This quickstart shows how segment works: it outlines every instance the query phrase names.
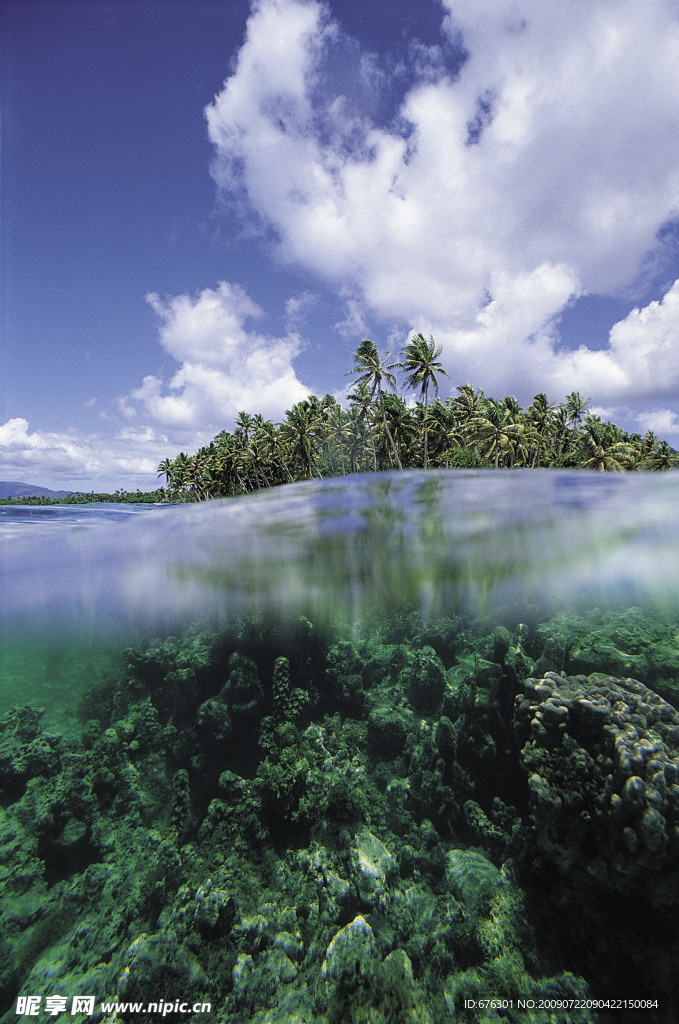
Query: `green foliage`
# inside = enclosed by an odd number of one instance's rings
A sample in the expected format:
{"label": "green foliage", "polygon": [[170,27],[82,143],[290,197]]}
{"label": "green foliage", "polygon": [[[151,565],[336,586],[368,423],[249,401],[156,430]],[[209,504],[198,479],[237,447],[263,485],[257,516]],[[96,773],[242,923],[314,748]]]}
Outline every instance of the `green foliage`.
{"label": "green foliage", "polygon": [[122,503],[131,504],[164,502],[168,496],[163,487],[150,492],[128,492],[123,489],[118,489],[115,493],[101,492],[78,492],[70,493],[64,498],[55,498],[44,496],[25,496],[13,498],[0,499],[0,505],[20,505],[41,506],[104,503]]}
{"label": "green foliage", "polygon": [[[390,363],[390,351],[383,359],[374,342],[363,338],[354,356],[354,366],[347,374],[355,377],[347,411],[341,408],[333,396],[311,396],[288,409],[284,422],[276,425],[257,414],[240,413],[233,433],[223,430],[209,444],[190,456],[181,451],[174,459],[166,458],[158,465],[158,474],[166,479],[165,499],[175,501],[198,501],[242,494],[295,481],[398,468],[586,468],[598,471],[667,470],[679,466],[679,455],[649,431],[642,439],[592,415],[585,415],[589,402],[574,391],[557,407],[542,392],[535,395],[530,406],[523,410],[514,396],[506,395],[498,401],[467,384],[457,386],[457,394],[441,401],[438,396],[439,375],[448,376],[438,359],[442,349],[419,333],[403,347],[400,361]],[[404,387],[419,390],[420,400],[411,408],[396,391],[395,369],[404,375]],[[430,388],[435,400],[430,404]]]}

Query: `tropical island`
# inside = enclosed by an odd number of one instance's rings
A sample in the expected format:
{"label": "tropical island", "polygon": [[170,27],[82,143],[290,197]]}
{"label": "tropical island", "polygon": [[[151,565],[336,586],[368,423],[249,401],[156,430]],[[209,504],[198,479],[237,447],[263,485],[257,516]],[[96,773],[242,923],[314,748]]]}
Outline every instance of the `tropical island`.
{"label": "tropical island", "polygon": [[[457,395],[439,400],[439,376],[448,375],[439,361],[441,348],[420,333],[404,346],[400,361],[390,362],[391,352],[382,359],[374,342],[363,338],[354,356],[354,367],[347,374],[355,377],[347,411],[329,394],[320,399],[314,395],[295,404],[280,424],[241,411],[232,432],[224,430],[192,456],[182,452],[161,462],[157,471],[165,477],[165,494],[169,500],[196,501],[239,494],[302,480],[393,469],[418,468],[569,468],[601,471],[666,470],[679,466],[679,454],[653,433],[631,434],[587,411],[591,400],[574,391],[560,405],[551,402],[540,392],[525,410],[512,395],[495,400],[467,383],[456,388]],[[398,392],[395,371],[401,372],[406,389],[420,394],[411,404]]]}
{"label": "tropical island", "polygon": [[[36,493],[32,494],[23,492],[6,498],[0,498],[0,506],[25,505],[37,506],[103,503],[132,504],[155,503],[167,500],[167,495],[164,488],[159,488],[155,491],[145,492],[138,490],[131,492],[119,489],[112,493],[108,492],[69,492],[62,496],[57,497],[42,493]],[[34,491],[39,492],[46,489],[36,487]]]}
{"label": "tropical island", "polygon": [[[166,484],[151,492],[74,492],[64,497],[24,496],[0,499],[0,504],[66,504],[100,502],[190,502],[237,495],[313,478],[320,479],[349,474],[411,468],[499,468],[584,469],[598,471],[665,471],[679,466],[679,454],[650,430],[643,437],[587,412],[591,401],[573,390],[562,403],[550,402],[545,393],[538,393],[526,409],[510,394],[497,401],[469,383],[456,387],[457,394],[440,401],[438,377],[449,376],[440,363],[441,347],[420,333],[402,348],[401,359],[390,363],[390,351],[382,358],[373,340],[363,338],[355,354],[353,367],[345,374],[355,378],[345,411],[333,395],[311,395],[286,411],[284,422],[276,424],[260,415],[240,411],[233,431],[222,430],[210,443],[189,456],[185,451],[161,461],[157,471]],[[395,370],[402,374],[405,390],[419,392],[419,397],[409,402],[398,392]]]}

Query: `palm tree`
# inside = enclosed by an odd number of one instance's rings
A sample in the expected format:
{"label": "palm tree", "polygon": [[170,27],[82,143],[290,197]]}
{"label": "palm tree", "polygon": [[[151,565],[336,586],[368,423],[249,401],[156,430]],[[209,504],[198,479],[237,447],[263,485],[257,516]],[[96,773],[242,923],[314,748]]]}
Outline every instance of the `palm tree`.
{"label": "palm tree", "polygon": [[255,427],[255,421],[249,413],[241,411],[238,414],[236,421],[236,432],[241,434],[246,445],[249,441],[251,432]]}
{"label": "palm tree", "polygon": [[512,467],[517,453],[517,447],[521,445],[521,452],[527,452],[525,445],[525,427],[521,424],[514,422],[511,410],[504,403],[485,398],[481,411],[465,426],[465,432],[472,436],[474,444],[480,451],[484,463],[493,460],[495,469],[499,468],[501,459]]}
{"label": "palm tree", "polygon": [[402,397],[394,393],[388,393],[383,396],[384,412],[389,431],[393,440],[401,468],[410,459],[412,465],[412,455],[416,447],[415,441],[419,432],[418,429],[417,418],[412,411],[408,410]]}
{"label": "palm tree", "polygon": [[216,445],[214,441],[207,446],[202,447],[192,456],[188,460],[188,468],[185,478],[185,482],[192,499],[198,501],[207,500],[215,496],[217,485],[213,472],[216,467]]}
{"label": "palm tree", "polygon": [[307,399],[295,404],[291,410],[286,411],[286,422],[282,425],[281,432],[283,439],[290,447],[290,453],[293,458],[297,457],[301,463],[303,478],[309,478],[315,474],[320,480],[322,476],[318,469],[314,458],[316,419],[312,405]]}
{"label": "palm tree", "polygon": [[[377,459],[375,441],[371,421],[372,397],[370,391],[365,383],[357,383],[355,386],[355,391],[348,394],[348,400],[353,406],[353,411],[357,418],[357,423],[363,424],[364,432],[369,434],[371,444],[373,467],[373,471],[377,471]],[[354,464],[355,448],[352,452],[352,464]],[[359,431],[355,429],[355,433],[358,441],[359,435]]]}
{"label": "palm tree", "polygon": [[330,442],[332,434],[330,419],[333,410],[338,404],[333,395],[327,394],[321,399],[312,394],[308,399],[314,424],[314,433],[316,441],[326,459],[326,470],[329,466],[330,476],[336,475]]}
{"label": "palm tree", "polygon": [[538,466],[542,447],[549,439],[549,429],[552,417],[553,405],[549,403],[544,393],[540,393],[534,396],[533,402],[526,412],[527,418],[532,428],[536,442],[531,468]]}
{"label": "palm tree", "polygon": [[600,471],[621,471],[634,468],[636,461],[636,455],[634,446],[624,439],[622,432],[611,424],[605,424],[596,416],[587,416],[586,421],[586,426],[580,440],[580,465],[584,468],[588,468]]}
{"label": "palm tree", "polygon": [[177,492],[184,500],[187,496],[186,491],[190,488],[193,470],[191,457],[182,451],[176,457],[173,463],[172,473],[173,491]]}
{"label": "palm tree", "polygon": [[567,398],[565,406],[568,417],[568,423],[572,426],[578,426],[582,417],[590,403],[591,398],[583,399],[577,391],[572,391]]}
{"label": "palm tree", "polygon": [[337,403],[330,411],[328,422],[329,434],[330,438],[338,444],[339,448],[342,475],[346,474],[344,442],[351,437],[353,432],[350,420]]}
{"label": "palm tree", "polygon": [[568,423],[568,412],[565,404],[560,404],[553,414],[551,425],[551,434],[553,442],[553,453],[550,462],[550,466],[555,467],[564,465],[566,455],[573,433],[569,428]]}
{"label": "palm tree", "polygon": [[432,460],[439,466],[449,467],[451,458],[458,459],[463,457],[463,442],[462,435],[455,420],[454,410],[451,399],[447,399],[444,405],[437,397],[429,408],[428,418],[429,438],[433,448]]}
{"label": "palm tree", "polygon": [[166,484],[169,488],[173,472],[173,460],[168,457],[161,461],[158,467],[157,474],[159,477],[164,474],[166,478]]}
{"label": "palm tree", "polygon": [[663,471],[679,467],[679,453],[673,450],[666,441],[657,441],[657,438],[652,450],[645,454],[639,465],[639,468],[659,471]]}
{"label": "palm tree", "polygon": [[294,482],[291,474],[286,460],[289,456],[289,452],[282,439],[280,430],[276,428],[271,421],[264,421],[259,427],[253,442],[260,450],[262,457],[266,456],[267,466],[275,468],[277,475],[278,482]]}
{"label": "palm tree", "polygon": [[518,401],[515,396],[505,395],[500,404],[505,411],[504,428],[510,442],[509,453],[509,467],[513,468],[517,463],[522,466],[527,465],[529,457],[530,445],[535,444],[537,436],[536,428],[526,417]]}
{"label": "palm tree", "polygon": [[638,437],[638,442],[641,456],[645,457],[651,454],[655,449],[659,443],[659,439],[652,430],[648,430],[642,439],[637,435],[632,435],[632,440],[636,440]]}
{"label": "palm tree", "polygon": [[215,461],[219,492],[234,495],[252,490],[249,478],[250,466],[250,457],[248,448],[244,445],[242,434],[237,430],[232,435],[223,430],[216,438],[217,444],[215,455]]}
{"label": "palm tree", "polygon": [[217,494],[222,496],[235,494],[237,490],[234,471],[234,463],[233,454],[235,443],[233,436],[223,429],[215,438],[214,471]]}
{"label": "palm tree", "polygon": [[470,383],[457,387],[459,395],[452,399],[452,404],[455,414],[456,422],[461,426],[463,426],[472,420],[478,415],[482,408],[485,396],[482,389],[474,390]]}
{"label": "palm tree", "polygon": [[443,346],[436,347],[432,335],[428,342],[422,333],[417,333],[401,352],[404,357],[402,362],[396,364],[406,375],[405,383],[407,387],[414,389],[419,388],[421,396],[424,400],[424,410],[423,427],[424,433],[423,466],[427,469],[428,459],[428,391],[430,384],[435,388],[435,396],[438,396],[438,382],[436,372],[449,376],[438,359]]}
{"label": "palm tree", "polygon": [[397,383],[394,376],[390,371],[397,365],[386,363],[391,354],[387,352],[385,359],[380,361],[378,350],[375,344],[372,340],[365,338],[361,342],[355,356],[355,367],[344,375],[358,374],[357,385],[364,384],[369,388],[371,400],[376,391],[381,410],[384,429],[392,449],[399,469],[403,468],[392,436],[388,426],[384,407],[383,394],[383,383],[394,389]]}

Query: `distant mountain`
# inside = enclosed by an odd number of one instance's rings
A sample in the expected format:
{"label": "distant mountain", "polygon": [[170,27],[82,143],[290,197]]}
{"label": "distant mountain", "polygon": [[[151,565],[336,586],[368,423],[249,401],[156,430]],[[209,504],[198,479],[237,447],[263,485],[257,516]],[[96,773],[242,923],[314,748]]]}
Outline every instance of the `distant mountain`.
{"label": "distant mountain", "polygon": [[57,491],[22,482],[10,481],[0,481],[0,499],[26,497],[30,496],[56,498],[54,499],[66,498],[68,494],[73,492],[62,490]]}

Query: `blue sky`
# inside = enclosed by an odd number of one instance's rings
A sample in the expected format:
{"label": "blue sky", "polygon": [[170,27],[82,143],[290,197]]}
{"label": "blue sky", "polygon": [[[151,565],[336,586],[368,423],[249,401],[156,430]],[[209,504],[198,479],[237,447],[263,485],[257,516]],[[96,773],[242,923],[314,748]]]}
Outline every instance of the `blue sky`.
{"label": "blue sky", "polygon": [[78,489],[155,487],[159,460],[205,444],[243,409],[281,421],[287,408],[310,392],[343,395],[353,352],[364,335],[397,353],[412,330],[435,335],[449,375],[441,396],[467,381],[498,398],[509,392],[526,405],[538,390],[559,402],[573,389],[591,397],[593,410],[631,430],[653,430],[679,448],[679,13],[675,0],[552,0],[333,0],[262,0],[252,5],[242,0],[3,0],[1,27],[0,478]]}

